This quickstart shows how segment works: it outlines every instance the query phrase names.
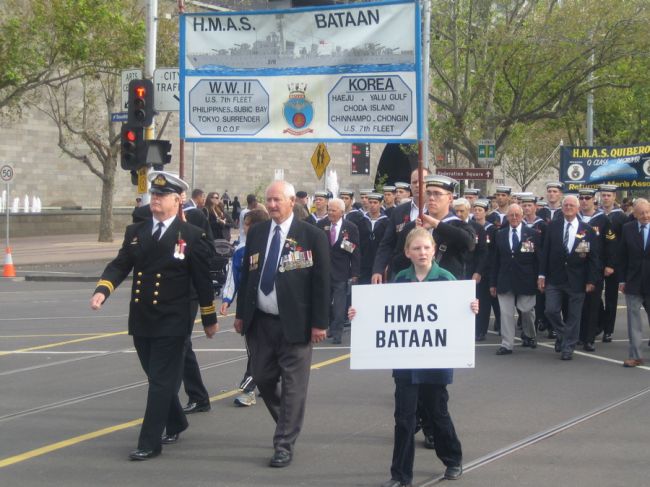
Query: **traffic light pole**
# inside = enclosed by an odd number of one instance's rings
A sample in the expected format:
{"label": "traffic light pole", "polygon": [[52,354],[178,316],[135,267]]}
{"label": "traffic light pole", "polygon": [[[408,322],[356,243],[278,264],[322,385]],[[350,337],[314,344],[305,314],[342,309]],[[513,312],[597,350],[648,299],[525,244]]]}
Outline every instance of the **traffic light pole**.
{"label": "traffic light pole", "polygon": [[[146,38],[144,76],[145,79],[153,79],[153,75],[156,67],[156,45],[157,33],[158,11],[158,0],[147,0]],[[155,123],[153,123],[145,129],[145,140],[153,140],[155,137]],[[143,203],[150,203],[149,187],[149,183],[147,179],[146,186],[146,190],[142,197]]]}

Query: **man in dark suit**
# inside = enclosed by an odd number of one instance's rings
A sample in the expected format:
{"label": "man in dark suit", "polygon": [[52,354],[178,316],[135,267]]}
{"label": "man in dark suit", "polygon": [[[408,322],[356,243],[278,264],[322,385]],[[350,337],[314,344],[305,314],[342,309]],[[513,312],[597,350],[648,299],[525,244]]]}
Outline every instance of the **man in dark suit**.
{"label": "man in dark suit", "polygon": [[318,222],[317,226],[323,230],[328,238],[330,245],[330,290],[332,303],[331,307],[329,335],[331,335],[333,344],[341,344],[344,324],[347,316],[347,298],[349,285],[357,282],[360,275],[360,263],[361,259],[359,233],[357,226],[353,223],[343,218],[345,203],[340,198],[334,198],[328,201],[328,217]]}
{"label": "man in dark suit", "polygon": [[[185,344],[183,374],[182,382],[188,399],[187,405],[183,408],[186,414],[209,411],[211,408],[209,394],[203,382],[200,369],[196,355],[192,347],[192,327],[189,331]],[[202,210],[195,206],[187,206],[183,205],[182,217],[189,223],[199,228],[206,234],[206,238],[209,243],[211,257],[214,253],[214,239],[209,222]],[[133,223],[151,220],[152,216],[150,205],[148,204],[143,206],[135,208],[132,214]],[[198,295],[193,288],[189,313],[193,324],[199,308]],[[181,192],[181,199],[184,204],[185,192]]]}
{"label": "man in dark suit", "polygon": [[378,247],[382,239],[389,221],[388,213],[382,213],[381,207],[382,195],[378,193],[372,193],[368,195],[369,205],[369,210],[361,219],[357,225],[359,230],[361,253],[361,265],[360,284],[371,284],[372,268]]}
{"label": "man in dark suit", "polygon": [[[561,353],[561,360],[571,360],[578,338],[582,307],[586,293],[593,292],[598,278],[599,260],[595,233],[591,227],[577,218],[579,202],[575,196],[565,196],[562,205],[563,218],[551,222],[546,233],[538,281],[539,290],[546,293],[546,304],[545,313],[551,325],[556,331],[558,335],[555,346],[556,351]],[[568,298],[567,315],[562,316],[562,298]]]}
{"label": "man in dark suit", "polygon": [[272,220],[257,224],[249,230],[241,273],[240,289],[234,326],[236,331],[245,335],[250,355],[252,374],[267,407],[276,423],[273,445],[275,451],[270,461],[270,467],[285,467],[291,463],[295,443],[303,423],[313,344],[325,340],[329,319],[330,291],[329,245],[325,233],[314,225],[295,219],[292,212],[295,196],[294,186],[284,181],[275,181],[266,190],[267,210]]}
{"label": "man in dark suit", "polygon": [[[619,276],[619,272],[616,264],[613,273],[605,276],[604,283],[604,305],[601,309],[600,322],[600,327],[603,331],[603,335],[602,339],[603,343],[607,343],[611,342],[615,324],[618,300]],[[612,235],[605,237],[609,240],[613,238],[616,242],[617,249],[615,253],[618,257],[618,248],[621,238],[623,225],[628,222],[628,217],[616,203],[616,194],[618,186],[610,184],[601,184],[599,187],[601,208],[603,212],[609,220]],[[617,258],[614,263],[617,264]]]}
{"label": "man in dark suit", "polygon": [[649,243],[650,217],[650,201],[639,197],[634,204],[634,215],[636,219],[623,225],[621,240],[619,248],[619,290],[624,293],[627,307],[627,317],[629,341],[628,358],[622,363],[626,367],[635,367],[643,364],[642,343],[642,336],[643,326],[640,311],[642,304],[650,321],[650,247]]}
{"label": "man in dark suit", "polygon": [[473,204],[473,222],[483,227],[485,235],[485,239],[487,250],[487,257],[485,261],[486,266],[483,268],[483,272],[477,286],[477,295],[480,304],[479,308],[479,312],[476,316],[475,325],[475,337],[476,341],[484,341],[488,330],[491,311],[493,308],[495,316],[495,323],[500,321],[500,310],[498,304],[498,299],[492,297],[490,293],[490,275],[491,257],[493,250],[497,228],[492,224],[486,221],[486,217],[489,206],[489,201],[485,199],[478,199]]}
{"label": "man in dark suit", "polygon": [[599,275],[595,291],[586,295],[583,310],[580,331],[580,340],[583,344],[583,349],[588,352],[595,352],[595,337],[601,332],[599,316],[602,305],[601,297],[604,284],[604,278],[614,274],[615,262],[618,245],[615,234],[611,231],[611,223],[607,216],[597,208],[595,198],[596,190],[592,188],[580,188],[579,193],[579,200],[580,208],[579,219],[591,226],[596,234],[601,266],[599,270]]}
{"label": "man in dark suit", "polygon": [[501,328],[502,342],[495,354],[506,355],[512,353],[514,342],[516,321],[515,316],[516,309],[521,317],[524,345],[536,349],[535,308],[539,259],[541,252],[541,239],[539,233],[523,224],[523,210],[518,204],[511,204],[507,212],[508,225],[496,232],[494,250],[493,248],[490,281],[490,292],[492,296],[498,296],[501,313]]}
{"label": "man in dark suit", "polygon": [[209,243],[201,230],[177,217],[181,202],[180,192],[187,190],[187,184],[174,175],[156,170],[148,175],[151,185],[151,219],[127,227],[123,244],[116,258],[106,267],[91,299],[91,309],[99,309],[107,298],[132,270],[134,275],[128,325],[139,359],[149,381],[147,403],[137,448],[128,455],[133,460],[146,460],[160,454],[163,445],[176,442],[180,433],[186,429],[188,424],[178,397],[182,372],[184,343],[193,325],[193,318],[189,315],[192,287],[197,290],[204,330],[209,339],[217,332],[217,322],[211,278],[208,270]]}
{"label": "man in dark suit", "polygon": [[[382,239],[380,243],[374,260],[371,280],[373,284],[381,284],[384,280],[384,274],[388,271],[388,280],[401,269],[392,269],[391,264],[394,259],[399,259],[403,258],[409,262],[404,256],[403,241],[398,245],[398,236],[409,222],[415,222],[419,214],[418,202],[419,198],[419,174],[417,169],[411,172],[411,176],[410,189],[413,196],[412,199],[398,205],[393,211],[390,217]],[[426,177],[429,173],[428,169],[423,168],[423,176]],[[400,185],[404,184],[398,182],[396,185],[399,194]],[[407,263],[405,268],[411,264]]]}

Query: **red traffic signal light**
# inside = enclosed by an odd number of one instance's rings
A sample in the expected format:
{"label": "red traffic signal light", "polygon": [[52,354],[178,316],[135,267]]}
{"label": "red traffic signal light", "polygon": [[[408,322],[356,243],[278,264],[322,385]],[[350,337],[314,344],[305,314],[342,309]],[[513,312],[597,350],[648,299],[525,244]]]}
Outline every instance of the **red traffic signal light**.
{"label": "red traffic signal light", "polygon": [[128,123],[134,126],[146,127],[152,124],[154,115],[153,84],[151,80],[132,80],[129,82],[128,117]]}
{"label": "red traffic signal light", "polygon": [[121,132],[121,168],[128,170],[132,170],[137,169],[142,166],[146,165],[146,153],[147,147],[144,138],[144,127],[135,127],[127,123],[122,125]]}

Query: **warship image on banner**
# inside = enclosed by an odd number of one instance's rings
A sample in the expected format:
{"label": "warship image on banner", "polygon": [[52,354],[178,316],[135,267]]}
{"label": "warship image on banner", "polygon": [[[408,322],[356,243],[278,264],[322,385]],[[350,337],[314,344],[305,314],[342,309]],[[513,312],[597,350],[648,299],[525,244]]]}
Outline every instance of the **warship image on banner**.
{"label": "warship image on banner", "polygon": [[294,41],[285,39],[281,19],[278,19],[278,32],[270,32],[264,40],[256,40],[251,44],[247,43],[235,44],[227,49],[214,49],[210,52],[187,52],[188,69],[197,70],[222,71],[263,69],[320,68],[342,67],[341,71],[349,71],[357,65],[371,65],[412,66],[415,62],[415,50],[388,47],[376,42],[366,42],[358,46],[346,48],[337,45],[332,47],[327,38],[300,46]]}

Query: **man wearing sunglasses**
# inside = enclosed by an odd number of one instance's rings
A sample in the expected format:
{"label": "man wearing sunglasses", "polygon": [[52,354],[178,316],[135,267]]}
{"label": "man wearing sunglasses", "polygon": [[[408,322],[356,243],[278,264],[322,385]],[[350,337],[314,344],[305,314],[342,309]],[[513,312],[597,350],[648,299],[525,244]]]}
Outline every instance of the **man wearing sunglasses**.
{"label": "man wearing sunglasses", "polygon": [[590,225],[596,234],[596,248],[598,252],[601,269],[596,283],[594,292],[586,294],[584,302],[579,335],[585,351],[590,352],[595,351],[595,337],[601,332],[599,319],[604,278],[613,274],[617,243],[616,236],[611,229],[611,224],[607,216],[598,209],[596,202],[596,189],[582,187],[579,191],[580,220]]}

